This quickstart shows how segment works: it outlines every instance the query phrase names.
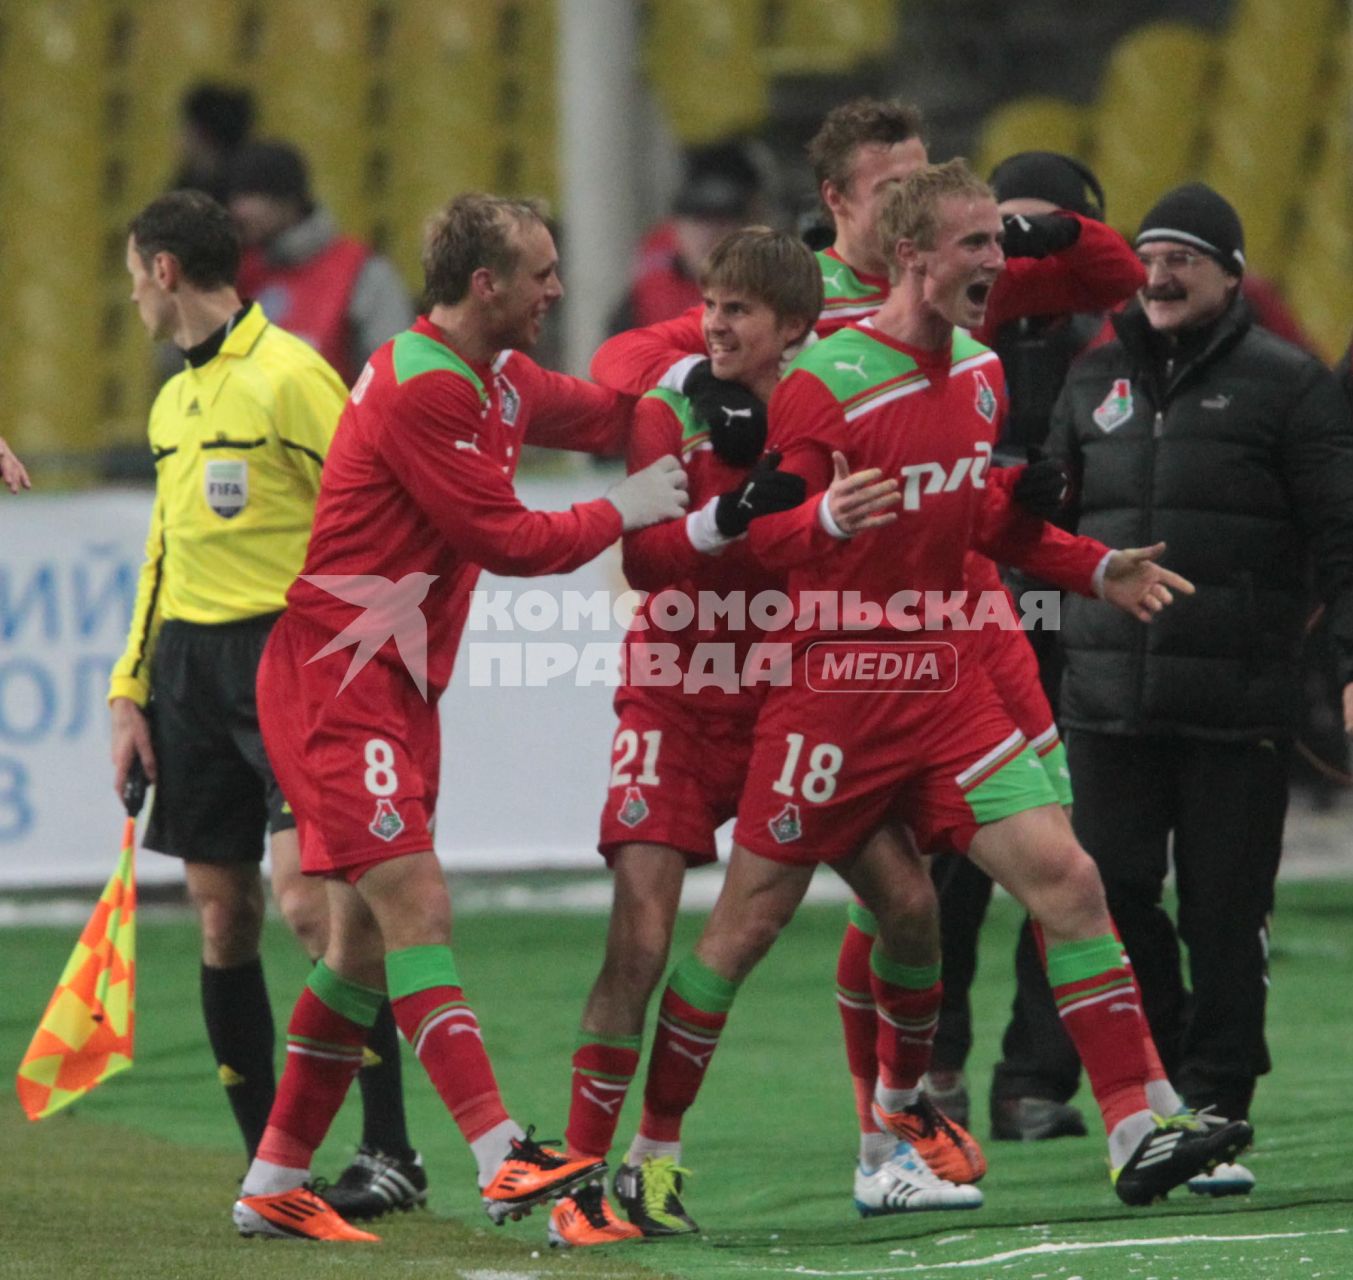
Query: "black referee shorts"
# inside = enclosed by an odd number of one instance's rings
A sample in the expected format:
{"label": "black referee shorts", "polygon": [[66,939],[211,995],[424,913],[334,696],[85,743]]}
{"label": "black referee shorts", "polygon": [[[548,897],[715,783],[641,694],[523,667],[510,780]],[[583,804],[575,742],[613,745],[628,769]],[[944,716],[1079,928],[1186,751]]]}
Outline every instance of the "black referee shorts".
{"label": "black referee shorts", "polygon": [[190,861],[221,864],[258,863],[264,852],[264,834],[294,828],[296,822],[280,791],[265,754],[257,716],[255,681],[260,658],[277,613],[235,623],[204,625],[169,620],[162,626],[153,656],[151,672],[151,730],[158,771],[153,805],[143,842],[146,848]]}

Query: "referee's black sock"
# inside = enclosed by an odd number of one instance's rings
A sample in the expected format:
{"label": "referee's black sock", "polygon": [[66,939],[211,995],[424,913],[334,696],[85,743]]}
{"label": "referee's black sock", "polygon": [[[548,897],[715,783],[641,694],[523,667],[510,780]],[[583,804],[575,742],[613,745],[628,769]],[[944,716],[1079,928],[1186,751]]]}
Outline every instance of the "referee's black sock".
{"label": "referee's black sock", "polygon": [[382,1005],[367,1040],[367,1046],[379,1061],[368,1060],[357,1075],[363,1103],[363,1121],[362,1144],[401,1160],[411,1159],[413,1155],[407,1128],[402,1087],[399,1035],[390,1004],[387,999]]}
{"label": "referee's black sock", "polygon": [[218,1072],[251,1161],[264,1132],[275,1094],[274,1025],[260,958],[228,969],[201,965],[202,1005],[209,1041],[218,1065]]}

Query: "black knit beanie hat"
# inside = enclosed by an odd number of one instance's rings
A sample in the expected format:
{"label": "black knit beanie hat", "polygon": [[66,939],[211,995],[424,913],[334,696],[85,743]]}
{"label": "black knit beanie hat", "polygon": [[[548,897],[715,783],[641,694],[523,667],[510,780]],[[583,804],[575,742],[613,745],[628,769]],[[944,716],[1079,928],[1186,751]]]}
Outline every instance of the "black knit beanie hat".
{"label": "black knit beanie hat", "polygon": [[1190,183],[1172,190],[1162,197],[1143,219],[1135,242],[1137,247],[1156,241],[1178,242],[1213,257],[1229,274],[1240,277],[1245,269],[1243,229],[1238,214],[1227,200],[1203,183]]}
{"label": "black knit beanie hat", "polygon": [[1012,155],[998,164],[991,174],[990,183],[999,202],[1020,198],[1042,199],[1060,208],[1099,220],[1104,217],[1104,194],[1096,177],[1087,167],[1071,157],[1050,151],[1028,151]]}
{"label": "black knit beanie hat", "polygon": [[310,201],[309,178],[306,163],[299,150],[287,143],[271,141],[247,143],[232,158],[227,168],[225,184],[230,196],[259,194],[280,199],[290,199],[307,205]]}

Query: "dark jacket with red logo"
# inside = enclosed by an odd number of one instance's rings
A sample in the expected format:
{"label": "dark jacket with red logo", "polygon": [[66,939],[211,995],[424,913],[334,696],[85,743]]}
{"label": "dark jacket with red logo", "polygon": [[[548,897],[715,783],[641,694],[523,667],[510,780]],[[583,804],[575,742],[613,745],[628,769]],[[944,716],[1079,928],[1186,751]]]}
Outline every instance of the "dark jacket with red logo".
{"label": "dark jacket with red logo", "polygon": [[1239,741],[1292,733],[1299,708],[1300,649],[1314,591],[1328,606],[1345,684],[1353,677],[1353,418],[1335,378],[1319,361],[1254,324],[1247,304],[1239,298],[1216,323],[1171,348],[1151,330],[1137,302],[1114,319],[1117,340],[1091,351],[1074,365],[1054,411],[1048,451],[1069,460],[1077,479],[1078,531],[1120,548],[1167,542],[1164,563],[1196,584],[1196,596],[1182,596],[1148,627],[1099,600],[1067,600],[1062,635],[1067,661],[1060,709],[1063,726],[1119,734],[1172,734]]}

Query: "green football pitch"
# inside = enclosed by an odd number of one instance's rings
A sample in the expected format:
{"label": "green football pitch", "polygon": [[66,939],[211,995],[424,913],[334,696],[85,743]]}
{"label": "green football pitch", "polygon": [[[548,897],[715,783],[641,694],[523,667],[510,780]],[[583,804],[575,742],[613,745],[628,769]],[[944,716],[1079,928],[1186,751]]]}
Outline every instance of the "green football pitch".
{"label": "green football pitch", "polygon": [[[70,1278],[436,1277],[441,1280],[526,1280],[533,1277],[904,1277],[1003,1280],[1312,1280],[1353,1278],[1353,1083],[1349,1061],[1353,1047],[1353,883],[1284,884],[1276,920],[1269,1022],[1276,1069],[1262,1084],[1254,1115],[1259,1141],[1246,1160],[1259,1181],[1252,1196],[1209,1203],[1182,1191],[1150,1210],[1127,1210],[1109,1189],[1101,1136],[1025,1145],[989,1143],[985,1207],[968,1213],[919,1213],[862,1221],[852,1208],[853,1115],[833,999],[834,956],[844,917],[840,906],[808,906],[744,990],[685,1136],[686,1204],[705,1230],[699,1238],[562,1254],[545,1247],[546,1213],[494,1230],[477,1207],[472,1160],[416,1063],[404,1051],[411,1124],[431,1177],[431,1210],[384,1221],[380,1245],[338,1247],[238,1239],[230,1224],[229,1207],[244,1163],[205,1042],[198,1005],[195,929],[188,919],[144,911],[139,933],[137,1064],[64,1113],[29,1125],[13,1097],[0,1110],[0,1276]],[[456,924],[456,953],[513,1115],[555,1137],[563,1131],[573,1037],[584,993],[594,974],[606,921],[601,913],[514,913],[491,909],[463,914]],[[0,931],[0,1058],[12,1074],[79,929],[22,925]],[[976,1003],[979,1046],[970,1065],[979,1107],[1010,994],[1009,961],[1018,917],[1009,901],[997,901],[986,931]],[[307,970],[279,922],[269,922],[267,965],[280,1027]],[[336,1176],[357,1138],[358,1108],[350,1099],[316,1162],[316,1172]],[[626,1142],[638,1114],[637,1086],[619,1129]],[[700,919],[683,915],[677,948],[691,943]]]}

